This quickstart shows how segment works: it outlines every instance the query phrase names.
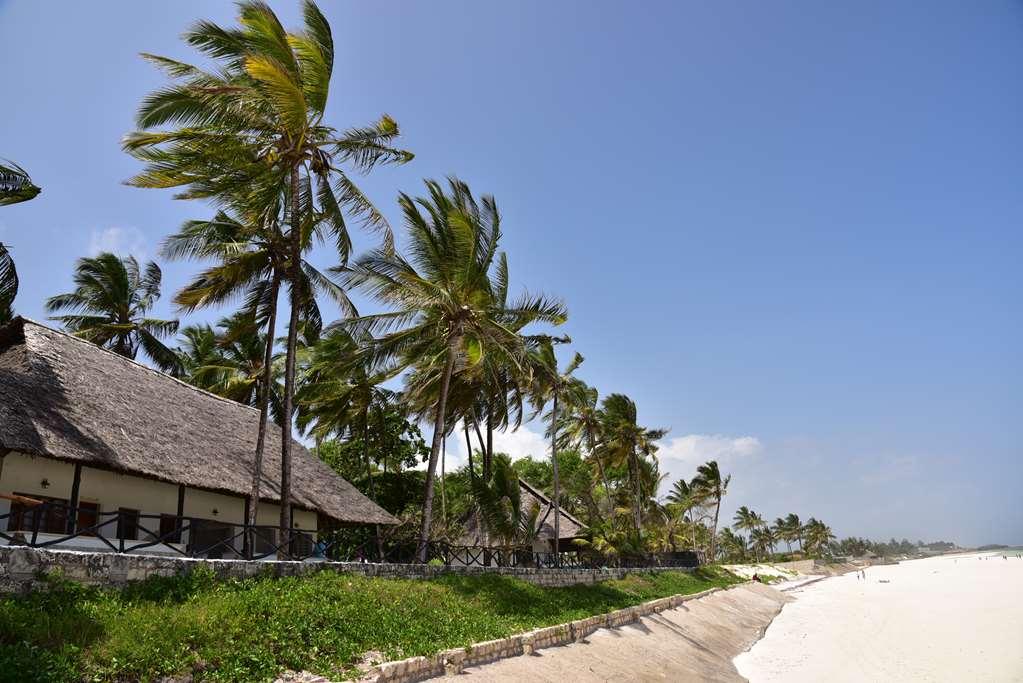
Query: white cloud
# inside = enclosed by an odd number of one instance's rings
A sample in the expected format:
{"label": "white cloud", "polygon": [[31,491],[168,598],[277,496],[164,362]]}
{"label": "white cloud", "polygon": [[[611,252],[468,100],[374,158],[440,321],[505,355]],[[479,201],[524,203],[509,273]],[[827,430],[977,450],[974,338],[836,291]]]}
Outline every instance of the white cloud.
{"label": "white cloud", "polygon": [[691,478],[699,465],[711,460],[717,460],[723,472],[730,473],[736,464],[742,461],[747,461],[763,451],[762,441],[753,436],[742,436],[736,437],[724,435],[691,434],[673,438],[661,442],[657,455],[660,462],[660,470],[662,474],[667,474],[661,487],[662,492],[669,488],[679,478]]}
{"label": "white cloud", "polygon": [[147,245],[145,237],[141,231],[134,227],[119,227],[115,226],[100,230],[93,230],[91,234],[88,249],[90,255],[94,256],[103,252],[110,252],[120,256],[132,255],[141,261],[147,257]]}
{"label": "white cloud", "polygon": [[763,450],[760,440],[752,436],[733,437],[722,435],[691,434],[662,441],[657,456],[663,460],[670,459],[695,466],[710,460],[726,461],[731,459],[752,456]]}
{"label": "white cloud", "polygon": [[[517,430],[503,432],[495,431],[493,437],[495,452],[506,453],[514,460],[529,456],[535,459],[541,459],[549,456],[549,444],[541,433],[524,426]],[[458,462],[465,462],[467,453],[464,433],[459,425],[456,439],[454,434],[448,444],[448,457],[452,455],[452,447],[456,445]],[[470,431],[474,452],[479,447],[475,432]]]}
{"label": "white cloud", "polygon": [[[549,444],[540,433],[526,427],[522,427],[515,431],[501,432],[495,431],[493,436],[495,452],[509,454],[514,461],[530,455],[535,459],[549,458]],[[454,432],[448,437],[445,460],[446,471],[450,472],[467,464],[467,453],[464,432],[460,421]],[[427,445],[429,446],[432,433],[432,425],[421,425]],[[474,431],[470,431],[474,453],[479,450],[479,442]],[[416,468],[426,470],[426,464],[419,464]],[[438,464],[438,473],[441,465]]]}

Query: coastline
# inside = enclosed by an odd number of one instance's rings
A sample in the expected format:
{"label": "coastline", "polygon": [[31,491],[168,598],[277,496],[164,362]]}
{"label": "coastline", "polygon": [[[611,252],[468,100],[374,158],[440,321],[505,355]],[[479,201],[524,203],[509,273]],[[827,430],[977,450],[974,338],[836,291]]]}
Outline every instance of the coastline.
{"label": "coastline", "polygon": [[866,580],[847,574],[783,589],[792,598],[766,628],[762,638],[732,660],[738,672],[752,683],[775,681],[851,681],[874,680],[913,681],[954,680],[989,681],[1023,681],[1023,592],[1023,559],[1002,559],[1000,552],[937,557],[866,568]]}

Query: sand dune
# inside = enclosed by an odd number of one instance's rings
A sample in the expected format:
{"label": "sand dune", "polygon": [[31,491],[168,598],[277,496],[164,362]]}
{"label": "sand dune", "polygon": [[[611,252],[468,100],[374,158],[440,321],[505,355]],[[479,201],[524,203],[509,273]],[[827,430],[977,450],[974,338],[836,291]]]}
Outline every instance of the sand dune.
{"label": "sand dune", "polygon": [[934,558],[866,569],[866,581],[852,574],[828,579],[789,592],[797,601],[787,604],[758,644],[734,660],[738,671],[753,683],[765,681],[1023,681],[1023,559],[1004,559],[998,554]]}

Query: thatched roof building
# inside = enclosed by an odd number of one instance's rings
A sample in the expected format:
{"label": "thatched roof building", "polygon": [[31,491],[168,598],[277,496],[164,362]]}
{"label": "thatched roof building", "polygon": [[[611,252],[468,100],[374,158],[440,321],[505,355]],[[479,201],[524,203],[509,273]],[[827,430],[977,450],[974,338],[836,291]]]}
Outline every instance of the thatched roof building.
{"label": "thatched roof building", "polygon": [[[87,342],[20,317],[0,329],[0,454],[13,451],[238,497],[249,495],[259,412],[252,408],[221,398]],[[393,524],[397,521],[297,443],[293,445],[292,499],[295,507],[317,512],[338,522]],[[270,428],[264,456],[261,498],[273,504],[280,500],[280,430]]]}
{"label": "thatched roof building", "polygon": [[[553,505],[551,500],[537,487],[524,480],[519,479],[521,502],[520,506],[523,519],[535,509],[539,507],[537,541],[553,548],[555,535]],[[560,546],[562,550],[575,548],[567,544],[571,540],[582,536],[587,525],[560,508]],[[464,524],[465,532],[459,539],[459,545],[474,546],[484,545],[484,530],[480,528],[478,517],[470,514]]]}

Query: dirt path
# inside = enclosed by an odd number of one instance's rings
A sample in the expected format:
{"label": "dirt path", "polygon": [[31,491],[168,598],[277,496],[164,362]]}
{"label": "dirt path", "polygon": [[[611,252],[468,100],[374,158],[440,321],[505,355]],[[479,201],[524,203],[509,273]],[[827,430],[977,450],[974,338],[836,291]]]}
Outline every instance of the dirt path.
{"label": "dirt path", "polygon": [[457,678],[468,683],[477,681],[496,682],[547,681],[554,683],[583,683],[603,681],[745,681],[732,665],[732,659],[756,642],[789,597],[767,586],[745,585],[685,603],[678,608],[645,617],[639,622],[616,629],[600,629],[580,643],[542,650],[535,654],[510,658],[482,666],[466,668]]}

